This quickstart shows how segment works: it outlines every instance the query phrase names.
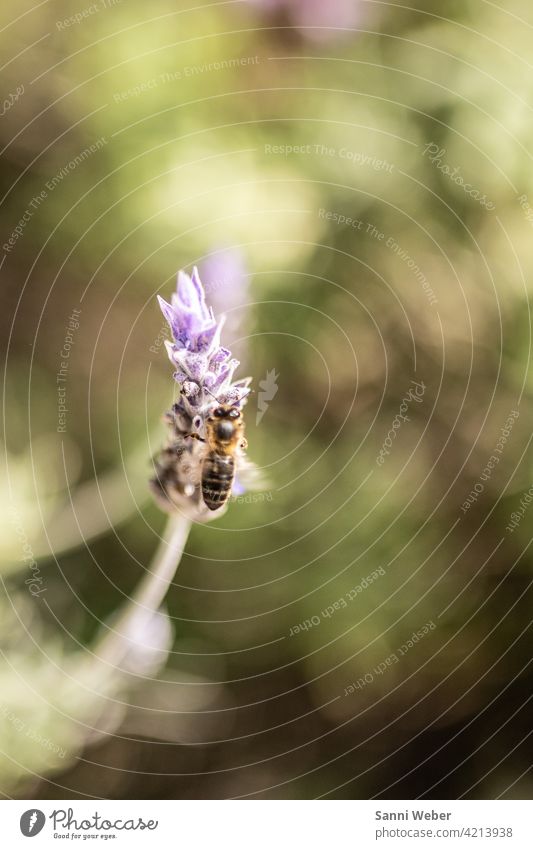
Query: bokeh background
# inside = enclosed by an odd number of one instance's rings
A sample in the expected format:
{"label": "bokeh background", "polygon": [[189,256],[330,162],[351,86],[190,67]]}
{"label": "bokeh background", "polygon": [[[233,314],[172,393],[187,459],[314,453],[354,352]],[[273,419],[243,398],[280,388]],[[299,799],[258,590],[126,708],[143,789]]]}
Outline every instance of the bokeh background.
{"label": "bokeh background", "polygon": [[[376,0],[240,0],[236,2],[23,2],[2,5],[1,233],[4,508],[1,513],[0,690],[0,788],[4,797],[35,798],[531,798],[531,483],[530,289],[532,272],[533,12],[527,0],[393,3]],[[140,633],[127,670],[97,669],[93,648],[148,569],[167,520],[150,496],[151,459],[166,437],[161,419],[175,392],[156,295],[171,296],[177,270],[197,264],[216,312],[228,311],[228,339],[256,389],[247,406],[249,453],[268,479],[261,493],[234,502],[224,517],[193,529],[159,621]]]}

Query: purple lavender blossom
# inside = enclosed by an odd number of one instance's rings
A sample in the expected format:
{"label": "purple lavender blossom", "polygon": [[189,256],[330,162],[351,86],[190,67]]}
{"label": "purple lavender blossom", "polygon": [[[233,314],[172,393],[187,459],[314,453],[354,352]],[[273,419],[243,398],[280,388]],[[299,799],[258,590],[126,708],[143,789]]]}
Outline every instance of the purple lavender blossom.
{"label": "purple lavender blossom", "polygon": [[245,379],[233,383],[233,375],[240,362],[231,357],[231,352],[220,344],[221,331],[225,320],[224,315],[217,322],[211,308],[206,306],[205,294],[196,266],[190,276],[181,270],[178,275],[177,291],[172,296],[170,304],[158,296],[161,309],[170,327],[174,339],[165,343],[170,361],[176,368],[174,378],[180,385],[183,411],[193,416],[204,413],[206,408],[216,402],[213,396],[221,403],[242,404],[250,379]]}
{"label": "purple lavender blossom", "polygon": [[178,275],[177,288],[169,303],[158,296],[159,304],[172,332],[173,341],[165,341],[169,358],[175,369],[174,377],[180,388],[179,398],[164,418],[171,432],[167,443],[155,461],[155,477],[150,483],[163,509],[171,510],[179,508],[198,521],[208,518],[202,501],[200,488],[201,464],[204,452],[203,443],[188,437],[192,432],[205,439],[205,418],[216,404],[232,404],[241,407],[245,404],[250,378],[233,381],[233,374],[240,363],[219,343],[224,322],[224,315],[217,321],[211,308],[207,306],[203,286],[196,267],[190,276],[181,270]]}

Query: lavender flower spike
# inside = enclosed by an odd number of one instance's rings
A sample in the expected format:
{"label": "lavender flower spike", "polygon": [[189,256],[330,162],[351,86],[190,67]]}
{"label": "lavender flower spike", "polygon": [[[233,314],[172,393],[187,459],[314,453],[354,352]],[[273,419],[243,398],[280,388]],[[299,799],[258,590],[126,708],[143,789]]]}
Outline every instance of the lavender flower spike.
{"label": "lavender flower spike", "polygon": [[224,321],[224,315],[217,322],[211,308],[206,305],[205,294],[196,266],[190,276],[181,270],[178,275],[177,288],[169,303],[158,296],[160,307],[169,325],[173,339],[165,342],[169,358],[175,369],[174,377],[180,388],[180,398],[164,418],[170,429],[169,439],[155,462],[156,475],[150,484],[162,507],[170,511],[180,509],[193,519],[202,521],[208,517],[200,492],[201,462],[205,450],[202,442],[186,437],[193,432],[205,440],[205,419],[216,404],[230,404],[241,407],[245,404],[250,377],[233,382],[233,375],[239,363],[219,342]]}
{"label": "lavender flower spike", "polygon": [[212,405],[214,394],[221,403],[237,403],[251,380],[247,379],[232,384],[233,374],[239,363],[231,357],[230,351],[220,346],[220,338],[224,316],[217,322],[212,311],[205,303],[205,295],[196,266],[190,276],[180,270],[178,275],[177,292],[173,294],[170,305],[158,296],[159,303],[172,332],[174,341],[165,343],[170,361],[176,368],[174,378],[180,384],[184,410],[194,415],[201,412],[206,405]]}

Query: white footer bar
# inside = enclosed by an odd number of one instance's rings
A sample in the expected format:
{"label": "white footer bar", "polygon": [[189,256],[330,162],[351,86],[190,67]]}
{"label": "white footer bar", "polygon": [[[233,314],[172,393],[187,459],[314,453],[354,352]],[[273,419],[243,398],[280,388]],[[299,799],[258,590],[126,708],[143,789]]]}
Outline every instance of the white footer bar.
{"label": "white footer bar", "polygon": [[124,847],[172,847],[230,849],[284,849],[289,846],[307,849],[349,849],[365,849],[370,846],[427,849],[441,847],[498,847],[502,849],[533,849],[533,835],[529,820],[532,806],[530,801],[361,801],[180,801],[167,800],[69,801],[0,801],[1,845],[6,847],[31,846],[35,848],[75,844]]}

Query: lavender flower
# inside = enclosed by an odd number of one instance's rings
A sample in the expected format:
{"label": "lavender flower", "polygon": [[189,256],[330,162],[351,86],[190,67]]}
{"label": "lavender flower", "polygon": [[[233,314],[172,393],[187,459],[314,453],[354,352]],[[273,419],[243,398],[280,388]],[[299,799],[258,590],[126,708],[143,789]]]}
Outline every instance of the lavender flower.
{"label": "lavender flower", "polygon": [[197,269],[190,276],[182,271],[178,273],[177,290],[172,296],[170,304],[158,296],[159,304],[172,332],[173,341],[165,341],[169,358],[175,369],[174,378],[180,387],[180,397],[165,417],[170,433],[167,443],[155,463],[156,475],[150,484],[161,506],[168,511],[179,509],[191,518],[202,521],[210,517],[201,497],[201,462],[204,452],[203,443],[186,437],[193,432],[205,440],[205,418],[217,403],[241,406],[245,403],[250,377],[233,382],[233,376],[239,362],[219,343],[225,316],[216,321],[212,309],[206,305],[205,294]]}
{"label": "lavender flower", "polygon": [[[173,637],[172,625],[166,612],[161,606],[178,567],[193,521],[202,522],[224,513],[226,505],[210,511],[202,497],[202,465],[207,451],[205,422],[214,407],[224,403],[240,407],[246,402],[249,378],[233,382],[233,376],[239,362],[219,343],[224,317],[217,321],[211,308],[206,305],[205,293],[196,268],[190,276],[181,271],[178,275],[177,290],[169,303],[159,297],[161,309],[171,329],[173,341],[166,341],[168,355],[175,370],[174,377],[179,386],[179,397],[165,417],[169,432],[166,444],[154,461],[155,475],[150,484],[160,506],[171,514],[164,534],[151,565],[120,615],[106,627],[106,633],[95,646],[94,661],[89,668],[92,682],[98,677],[97,693],[105,697],[110,668],[138,674],[154,674],[166,659]],[[239,470],[247,468],[243,442],[239,446]],[[249,466],[249,479],[253,484],[255,473]]]}
{"label": "lavender flower", "polygon": [[194,415],[202,412],[206,406],[213,406],[213,395],[222,403],[242,404],[244,392],[250,381],[249,377],[232,384],[233,374],[240,362],[231,357],[230,351],[220,345],[221,330],[225,320],[224,316],[217,322],[211,309],[207,307],[203,288],[196,266],[191,277],[180,270],[178,277],[177,292],[172,295],[171,305],[158,296],[162,311],[171,329],[175,341],[165,343],[170,361],[178,368],[173,377],[180,384],[183,401],[182,409]]}

